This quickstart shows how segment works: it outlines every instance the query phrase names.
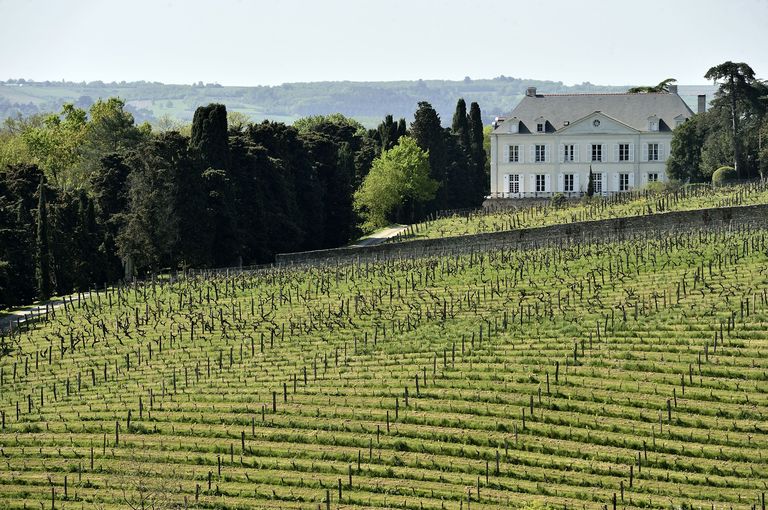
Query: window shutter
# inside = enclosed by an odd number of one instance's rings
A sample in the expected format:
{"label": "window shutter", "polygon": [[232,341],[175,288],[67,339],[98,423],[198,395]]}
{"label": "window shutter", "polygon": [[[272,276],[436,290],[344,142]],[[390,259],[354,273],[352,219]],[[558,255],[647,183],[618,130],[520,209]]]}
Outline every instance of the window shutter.
{"label": "window shutter", "polygon": [[634,162],[634,144],[630,144],[629,149],[629,161]]}
{"label": "window shutter", "polygon": [[550,174],[545,174],[545,186],[544,188],[545,192],[550,192],[551,190],[551,178]]}
{"label": "window shutter", "polygon": [[503,179],[504,177],[504,183],[502,192],[502,196],[506,196],[506,195],[510,190],[510,178],[509,174],[504,174]]}
{"label": "window shutter", "polygon": [[551,163],[551,144],[547,144],[546,146],[545,144],[545,162],[549,163],[550,161]]}
{"label": "window shutter", "polygon": [[664,151],[665,147],[664,144],[660,143],[658,145],[658,160],[660,161],[664,161],[665,159]]}
{"label": "window shutter", "polygon": [[629,189],[634,189],[635,185],[635,177],[634,172],[633,172],[629,174]]}
{"label": "window shutter", "polygon": [[574,160],[575,162],[579,162],[579,144],[574,144]]}
{"label": "window shutter", "polygon": [[648,146],[647,142],[642,144],[641,161],[643,162],[647,162],[648,160]]}
{"label": "window shutter", "polygon": [[564,156],[565,146],[564,144],[560,144],[559,147],[559,162],[562,163],[564,162]]}
{"label": "window shutter", "polygon": [[612,182],[612,190],[610,191],[619,191],[619,175],[618,173],[614,173],[612,177],[613,177]]}
{"label": "window shutter", "polygon": [[603,196],[607,196],[608,192],[607,173],[601,171],[600,176],[602,177],[600,177],[602,185],[602,194]]}
{"label": "window shutter", "polygon": [[519,190],[520,194],[524,193],[525,191],[525,182],[524,175],[520,174],[519,176],[518,174]]}
{"label": "window shutter", "polygon": [[607,152],[607,146],[606,144],[602,144],[601,147],[601,162],[604,162],[608,160],[606,152]]}
{"label": "window shutter", "polygon": [[643,186],[647,185],[648,181],[648,173],[644,172],[641,176],[641,182],[642,186]]}
{"label": "window shutter", "polygon": [[518,156],[518,163],[523,163],[525,162],[524,153],[524,147],[523,145],[519,145],[517,146]]}
{"label": "window shutter", "polygon": [[536,186],[535,188],[536,182],[536,175],[534,174],[530,174],[530,192],[536,192]]}
{"label": "window shutter", "polygon": [[535,157],[535,144],[531,144],[529,147],[529,153],[530,159],[528,160],[532,163],[536,162]]}
{"label": "window shutter", "polygon": [[614,144],[613,147],[613,160],[614,162],[618,162],[619,160],[619,146],[618,144]]}
{"label": "window shutter", "polygon": [[558,173],[558,180],[557,191],[559,192],[563,192],[564,190],[564,174],[562,173]]}
{"label": "window shutter", "polygon": [[573,177],[574,181],[573,180],[574,185],[573,190],[575,192],[579,192],[580,190],[579,177],[580,177],[578,173],[575,173]]}
{"label": "window shutter", "polygon": [[508,145],[504,145],[503,160],[504,163],[508,163],[509,162],[510,150],[510,146]]}

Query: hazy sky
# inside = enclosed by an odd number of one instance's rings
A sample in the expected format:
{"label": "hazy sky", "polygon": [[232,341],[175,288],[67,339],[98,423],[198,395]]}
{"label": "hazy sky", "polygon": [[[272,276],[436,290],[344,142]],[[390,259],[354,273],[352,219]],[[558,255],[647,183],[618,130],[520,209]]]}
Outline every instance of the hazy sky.
{"label": "hazy sky", "polygon": [[215,0],[0,0],[0,79],[19,78],[42,80],[161,81],[167,83],[217,82],[226,85],[271,85],[295,81],[433,79],[491,78],[502,75],[524,78],[558,80],[570,84],[587,81],[605,85],[653,84],[672,76],[682,84],[703,84],[706,69],[727,60],[748,62],[760,78],[768,78],[768,0],[584,0],[492,0]]}

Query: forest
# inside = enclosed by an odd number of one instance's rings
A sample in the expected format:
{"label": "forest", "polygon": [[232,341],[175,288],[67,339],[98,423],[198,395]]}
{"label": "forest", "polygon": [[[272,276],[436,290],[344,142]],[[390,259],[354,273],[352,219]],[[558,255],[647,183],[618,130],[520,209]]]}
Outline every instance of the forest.
{"label": "forest", "polygon": [[277,122],[247,123],[241,116],[229,115],[224,104],[211,104],[197,109],[190,130],[158,130],[145,123],[138,125],[121,98],[96,101],[87,111],[71,103],[65,104],[59,113],[7,119],[0,133],[0,308],[27,303],[33,300],[102,286],[122,279],[179,269],[249,265],[272,262],[275,253],[342,246],[361,233],[359,211],[354,207],[353,196],[381,152],[393,148],[401,137],[409,135],[429,159],[429,178],[437,183],[436,194],[409,210],[409,221],[439,210],[480,206],[487,182],[480,107],[473,103],[468,114],[465,101],[459,99],[451,128],[443,128],[438,114],[428,102],[420,102],[412,124],[387,116],[376,129],[367,130],[359,123],[340,114],[302,118],[291,126]]}

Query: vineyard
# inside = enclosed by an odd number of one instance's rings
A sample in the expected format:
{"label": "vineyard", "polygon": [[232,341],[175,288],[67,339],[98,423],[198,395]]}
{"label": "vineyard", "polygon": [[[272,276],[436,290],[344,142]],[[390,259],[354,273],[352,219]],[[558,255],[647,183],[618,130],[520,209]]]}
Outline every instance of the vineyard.
{"label": "vineyard", "polygon": [[762,204],[768,203],[768,182],[756,182],[748,185],[741,185],[712,189],[706,186],[687,188],[665,192],[643,191],[618,194],[608,197],[596,197],[591,200],[540,204],[532,207],[528,206],[473,210],[440,215],[418,224],[412,225],[400,235],[392,238],[392,243],[417,239],[429,239],[451,237],[587,221],[639,216],[674,211],[684,211],[720,207]]}
{"label": "vineyard", "polygon": [[38,322],[2,335],[0,370],[0,507],[12,509],[209,508],[316,508],[488,509],[530,506],[569,509],[661,508],[764,509],[768,477],[768,230],[728,229],[643,237],[623,242],[553,246],[526,251],[499,249],[462,255],[289,269],[268,269],[226,276],[161,279],[89,294],[50,311]]}

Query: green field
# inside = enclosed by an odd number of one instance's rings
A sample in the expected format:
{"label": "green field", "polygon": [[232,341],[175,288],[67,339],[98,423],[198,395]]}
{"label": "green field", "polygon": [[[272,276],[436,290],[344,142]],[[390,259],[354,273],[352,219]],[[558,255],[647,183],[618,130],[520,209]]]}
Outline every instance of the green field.
{"label": "green field", "polygon": [[624,217],[638,216],[671,211],[681,211],[717,207],[762,204],[768,203],[768,183],[758,182],[746,185],[729,186],[713,189],[707,186],[690,187],[668,192],[641,191],[604,198],[596,197],[591,200],[569,201],[556,207],[551,204],[515,207],[491,210],[484,209],[447,215],[411,226],[408,231],[391,240],[395,242],[417,239],[441,238],[561,224]]}
{"label": "green field", "polygon": [[111,291],[59,308],[49,322],[5,338],[0,377],[1,445],[0,508],[140,508],[140,500],[191,508],[332,508],[483,509],[534,506],[577,509],[630,508],[760,508],[768,479],[768,231],[734,229],[528,251],[494,251],[455,256],[344,265],[147,283]]}

